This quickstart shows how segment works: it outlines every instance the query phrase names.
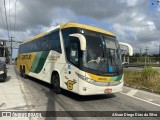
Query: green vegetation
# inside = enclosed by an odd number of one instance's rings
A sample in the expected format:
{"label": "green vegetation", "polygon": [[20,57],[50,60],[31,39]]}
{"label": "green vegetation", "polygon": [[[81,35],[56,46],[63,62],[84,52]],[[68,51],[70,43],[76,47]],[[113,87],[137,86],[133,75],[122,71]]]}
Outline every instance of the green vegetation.
{"label": "green vegetation", "polygon": [[124,81],[125,85],[138,88],[140,89],[144,89],[150,91],[158,93],[160,93],[160,73],[159,71],[154,69],[150,67],[145,67],[142,71],[136,72],[138,71],[124,71]]}

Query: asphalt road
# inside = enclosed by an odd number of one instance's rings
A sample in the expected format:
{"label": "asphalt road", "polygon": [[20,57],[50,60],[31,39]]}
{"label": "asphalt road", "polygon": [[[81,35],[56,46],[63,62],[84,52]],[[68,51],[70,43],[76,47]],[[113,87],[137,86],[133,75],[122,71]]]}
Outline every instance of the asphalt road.
{"label": "asphalt road", "polygon": [[[25,79],[21,77],[14,71],[14,67],[13,66],[9,66],[9,71],[8,80],[5,82],[0,82],[0,89],[1,87],[0,96],[0,111],[13,110],[39,111],[127,111],[160,111],[160,96],[155,94],[130,88],[124,87],[124,90],[120,93],[106,95],[86,96],[80,96],[76,94],[63,90],[63,93],[58,95],[53,92],[50,85],[41,81],[38,80],[30,77],[26,79]],[[135,118],[127,117],[92,117],[92,112],[90,116],[91,117],[75,117],[68,115],[71,117],[67,117],[49,118],[50,117],[42,118],[29,118],[29,120],[47,120],[68,119],[66,120],[75,119],[90,119],[97,120],[101,119],[118,120],[144,120],[142,119],[149,120],[159,120],[159,118],[157,117],[133,117]],[[14,120],[21,119],[23,118],[14,118]],[[0,120],[6,120],[1,118],[0,118]],[[11,117],[10,119],[6,119],[8,120],[12,119]]]}

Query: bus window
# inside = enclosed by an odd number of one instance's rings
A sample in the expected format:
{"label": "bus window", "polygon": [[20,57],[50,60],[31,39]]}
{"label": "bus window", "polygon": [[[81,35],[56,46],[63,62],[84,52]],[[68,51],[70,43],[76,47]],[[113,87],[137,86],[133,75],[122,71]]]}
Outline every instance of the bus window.
{"label": "bus window", "polygon": [[44,36],[46,37],[42,37],[41,42],[41,49],[44,50],[49,50],[49,40],[48,36]]}
{"label": "bus window", "polygon": [[54,31],[56,32],[51,33],[51,37],[50,35],[51,39],[49,39],[49,48],[52,50],[54,50],[60,53],[61,53],[61,47],[60,42],[59,31]]}
{"label": "bus window", "polygon": [[38,39],[34,41],[34,50],[32,51],[36,52],[41,51],[41,40],[40,39],[42,38],[38,38]]}

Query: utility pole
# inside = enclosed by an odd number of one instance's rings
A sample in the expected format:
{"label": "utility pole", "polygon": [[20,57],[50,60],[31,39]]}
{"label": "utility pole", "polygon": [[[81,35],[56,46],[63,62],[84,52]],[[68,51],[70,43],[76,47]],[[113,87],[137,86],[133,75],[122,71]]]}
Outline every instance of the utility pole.
{"label": "utility pole", "polygon": [[146,46],[145,51],[146,51],[145,54],[146,52],[145,59],[145,66],[146,64],[147,54],[148,48]]}
{"label": "utility pole", "polygon": [[145,48],[146,54],[147,55],[148,48],[147,47]]}
{"label": "utility pole", "polygon": [[10,58],[10,62],[12,62],[12,54],[13,48],[12,44],[14,36],[13,38],[11,35],[10,40],[11,44],[11,48],[9,49],[11,49],[11,53],[9,54],[11,54]]}
{"label": "utility pole", "polygon": [[126,50],[122,50],[124,51],[124,55],[123,62],[126,62]]}
{"label": "utility pole", "polygon": [[142,54],[142,48],[140,48],[140,57]]}
{"label": "utility pole", "polygon": [[139,59],[140,63],[141,62],[142,52],[142,48],[140,48]]}
{"label": "utility pole", "polygon": [[160,43],[159,45],[159,65],[160,63]]}

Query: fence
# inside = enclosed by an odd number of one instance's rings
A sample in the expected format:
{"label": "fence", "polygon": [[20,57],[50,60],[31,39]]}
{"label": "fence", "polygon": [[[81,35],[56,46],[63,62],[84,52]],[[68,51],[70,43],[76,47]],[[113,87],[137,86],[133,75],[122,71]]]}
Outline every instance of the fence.
{"label": "fence", "polygon": [[142,63],[155,64],[160,64],[160,57],[152,57],[148,56],[138,57],[127,57],[129,56],[125,57],[123,56],[122,58],[123,62],[136,63]]}

